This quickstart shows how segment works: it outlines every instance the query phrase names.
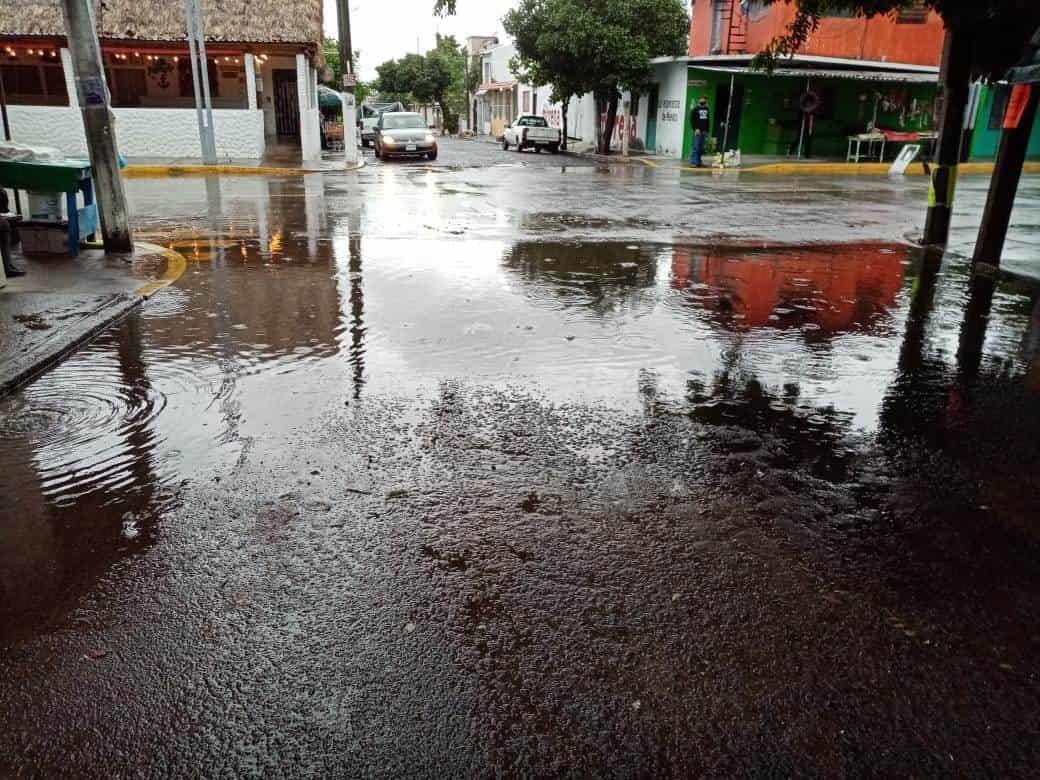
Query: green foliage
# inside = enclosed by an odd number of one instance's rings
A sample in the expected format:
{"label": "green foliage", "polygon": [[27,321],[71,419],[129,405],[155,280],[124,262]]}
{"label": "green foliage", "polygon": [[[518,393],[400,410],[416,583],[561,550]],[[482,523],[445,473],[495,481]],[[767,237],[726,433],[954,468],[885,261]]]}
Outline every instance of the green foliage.
{"label": "green foliage", "polygon": [[470,93],[475,92],[483,79],[482,62],[480,57],[474,57],[466,74],[465,79],[465,90]]}
{"label": "green foliage", "polygon": [[515,39],[518,55],[515,64],[524,79],[533,84],[552,84],[555,101],[592,91],[609,115],[600,143],[600,151],[607,152],[620,90],[643,91],[653,81],[651,59],[660,56],[678,56],[686,52],[690,21],[683,0],[523,0],[503,20],[505,30]]}
{"label": "green foliage", "polygon": [[465,107],[466,73],[466,59],[464,51],[453,36],[438,36],[436,45],[424,55],[408,54],[398,60],[389,60],[376,68],[378,75],[375,86],[385,100],[402,102],[433,103],[440,107],[445,126],[449,132],[457,132],[459,111]]}
{"label": "green foliage", "polygon": [[[963,32],[973,38],[975,74],[997,78],[1017,62],[1030,38],[1040,26],[1040,3],[1036,0],[925,0],[925,5],[939,14],[948,29]],[[793,54],[804,45],[823,17],[838,11],[850,11],[868,17],[896,12],[917,4],[911,0],[764,0],[769,4],[781,2],[795,6],[796,13],[785,34],[773,40],[767,49],[756,57],[755,65],[771,69],[779,58]]]}

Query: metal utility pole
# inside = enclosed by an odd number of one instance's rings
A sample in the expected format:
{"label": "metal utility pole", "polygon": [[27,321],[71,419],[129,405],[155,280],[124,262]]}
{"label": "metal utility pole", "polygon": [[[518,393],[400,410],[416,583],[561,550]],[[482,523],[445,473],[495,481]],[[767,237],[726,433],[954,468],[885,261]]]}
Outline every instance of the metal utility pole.
{"label": "metal utility pole", "polygon": [[4,136],[4,140],[11,141],[11,134],[6,101],[6,92],[2,72],[0,72],[0,117],[2,117],[2,124]]}
{"label": "metal utility pole", "polygon": [[735,89],[735,74],[731,74],[730,86],[728,99],[723,141],[722,150],[722,168],[726,167],[725,156],[728,149],[728,142],[732,113],[733,101],[733,97]]}
{"label": "metal utility pole", "polygon": [[1025,55],[1019,65],[1010,71],[1009,79],[1014,86],[1010,101],[1004,117],[1002,134],[981,227],[973,257],[973,267],[978,272],[989,266],[999,266],[1028,148],[1040,103],[1040,28],[1032,39]]}
{"label": "metal utility pole", "polygon": [[110,100],[104,73],[101,51],[95,27],[91,0],[62,0],[67,39],[74,68],[76,84],[92,170],[105,252],[131,253],[133,249],[126,197],[120,173],[113,113],[110,108]]}
{"label": "metal utility pole", "polygon": [[943,115],[940,123],[939,136],[934,165],[932,169],[928,211],[923,241],[924,245],[945,246],[948,239],[959,167],[965,112],[969,100],[973,45],[971,35],[965,30],[947,28],[940,71],[940,88],[943,99]]}
{"label": "metal utility pole", "polygon": [[207,59],[205,51],[204,30],[199,0],[185,0],[185,11],[187,35],[200,139],[203,164],[215,164],[217,160]]}
{"label": "metal utility pole", "polygon": [[356,121],[357,111],[355,90],[356,86],[356,76],[353,71],[352,63],[353,55],[349,4],[350,0],[337,0],[339,39],[339,54],[342,71],[341,98],[343,113],[343,135],[345,167],[354,167],[358,161],[358,152],[356,138]]}
{"label": "metal utility pole", "polygon": [[984,265],[999,267],[1028,148],[1040,101],[1040,83],[1016,85],[1017,101],[1013,100],[1006,119],[996,159],[994,173],[973,258],[973,264],[977,271]]}

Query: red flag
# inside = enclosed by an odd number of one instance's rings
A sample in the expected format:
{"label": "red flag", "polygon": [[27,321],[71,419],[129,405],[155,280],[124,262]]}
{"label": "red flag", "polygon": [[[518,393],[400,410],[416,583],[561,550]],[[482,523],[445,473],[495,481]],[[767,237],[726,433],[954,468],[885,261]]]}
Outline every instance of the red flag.
{"label": "red flag", "polygon": [[1019,84],[1014,86],[1009,101],[1004,120],[1003,128],[1009,130],[1018,129],[1030,97],[1032,87],[1028,84]]}

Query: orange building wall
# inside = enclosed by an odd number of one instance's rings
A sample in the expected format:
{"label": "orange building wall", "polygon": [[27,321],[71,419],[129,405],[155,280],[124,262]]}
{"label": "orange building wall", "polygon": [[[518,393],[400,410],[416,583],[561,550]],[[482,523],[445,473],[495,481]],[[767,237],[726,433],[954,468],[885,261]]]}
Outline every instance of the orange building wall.
{"label": "orange building wall", "polygon": [[[925,24],[899,24],[890,16],[877,16],[871,19],[859,18],[825,18],[799,53],[816,56],[881,61],[907,64],[937,66],[940,61],[944,30],[941,18],[932,12]],[[752,54],[759,52],[775,37],[783,34],[795,13],[794,8],[785,3],[778,3],[770,8],[753,10],[748,24],[746,52]],[[695,0],[692,11],[690,45],[690,56],[706,56],[711,54],[712,0]]]}

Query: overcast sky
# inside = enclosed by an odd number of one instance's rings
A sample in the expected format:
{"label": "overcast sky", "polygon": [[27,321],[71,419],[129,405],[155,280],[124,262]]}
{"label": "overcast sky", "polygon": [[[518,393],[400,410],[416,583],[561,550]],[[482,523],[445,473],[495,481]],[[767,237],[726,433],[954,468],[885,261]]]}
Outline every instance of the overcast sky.
{"label": "overcast sky", "polygon": [[[360,76],[364,81],[375,77],[375,67],[385,61],[416,51],[417,39],[421,53],[433,47],[436,33],[454,34],[461,44],[468,35],[497,34],[504,39],[500,18],[515,4],[516,0],[458,0],[459,10],[457,16],[441,19],[432,15],[434,0],[350,0],[353,46],[361,53]],[[324,0],[325,33],[327,37],[338,38],[337,0]]]}

